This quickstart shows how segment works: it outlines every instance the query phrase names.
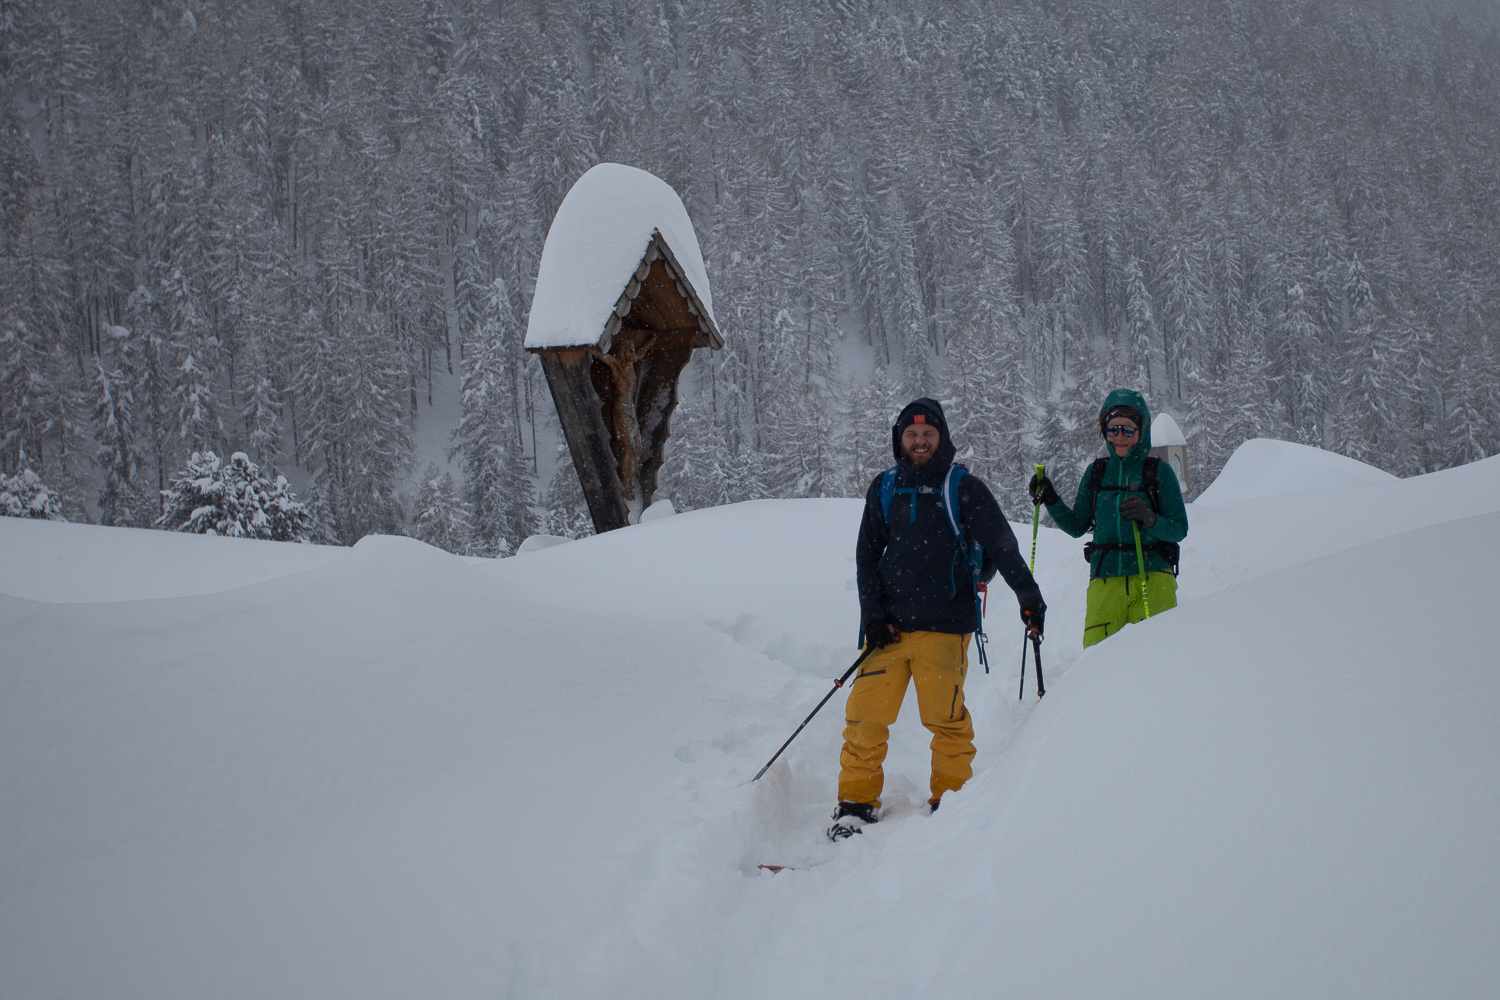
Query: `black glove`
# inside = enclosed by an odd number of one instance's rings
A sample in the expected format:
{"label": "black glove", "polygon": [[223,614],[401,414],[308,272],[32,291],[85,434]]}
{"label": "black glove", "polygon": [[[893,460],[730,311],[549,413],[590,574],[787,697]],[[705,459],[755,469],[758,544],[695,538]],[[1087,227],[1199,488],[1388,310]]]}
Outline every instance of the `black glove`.
{"label": "black glove", "polygon": [[1136,495],[1123,500],[1119,507],[1120,516],[1125,519],[1139,522],[1142,527],[1149,528],[1157,522],[1157,516],[1146,501]]}
{"label": "black glove", "polygon": [[867,646],[873,649],[879,649],[897,643],[901,640],[901,632],[896,625],[888,621],[876,621],[865,627],[865,637]]}
{"label": "black glove", "polygon": [[1029,494],[1035,504],[1050,505],[1062,502],[1049,478],[1044,476],[1039,479],[1035,477],[1029,482],[1028,489]]}
{"label": "black glove", "polygon": [[1045,604],[1038,604],[1021,607],[1020,614],[1029,636],[1040,638],[1043,633],[1045,610]]}

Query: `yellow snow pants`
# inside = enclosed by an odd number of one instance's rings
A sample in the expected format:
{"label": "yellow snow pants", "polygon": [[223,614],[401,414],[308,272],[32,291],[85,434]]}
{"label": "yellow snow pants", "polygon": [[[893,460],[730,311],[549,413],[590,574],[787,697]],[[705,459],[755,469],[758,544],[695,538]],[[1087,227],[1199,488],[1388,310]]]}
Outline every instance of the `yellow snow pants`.
{"label": "yellow snow pants", "polygon": [[[1087,591],[1085,627],[1083,633],[1083,646],[1087,648],[1116,633],[1127,624],[1142,621],[1146,616],[1141,602],[1140,576],[1123,576],[1104,579],[1096,578],[1090,580]],[[1147,574],[1146,593],[1152,615],[1176,606],[1176,577],[1168,571],[1157,571]]]}
{"label": "yellow snow pants", "polygon": [[875,651],[863,663],[848,696],[838,792],[838,800],[879,805],[883,784],[883,762],[887,754],[889,726],[896,721],[909,680],[914,680],[922,724],[932,733],[931,750],[930,802],[936,803],[946,791],[959,789],[971,776],[974,751],[972,722],[964,701],[963,689],[970,635],[920,631],[903,634],[900,642]]}

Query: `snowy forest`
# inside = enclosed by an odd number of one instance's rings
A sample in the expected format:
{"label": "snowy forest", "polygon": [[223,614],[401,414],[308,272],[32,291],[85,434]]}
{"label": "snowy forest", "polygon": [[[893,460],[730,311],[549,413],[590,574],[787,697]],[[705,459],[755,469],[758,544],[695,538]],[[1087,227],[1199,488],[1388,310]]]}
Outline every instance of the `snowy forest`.
{"label": "snowy forest", "polygon": [[[0,474],[38,476],[65,517],[141,527],[165,520],[164,490],[207,452],[286,475],[329,541],[403,532],[473,555],[508,554],[527,535],[591,530],[539,368],[520,344],[547,225],[573,181],[598,161],[652,170],[679,191],[698,230],[726,348],[689,365],[661,489],[681,510],[761,497],[858,496],[889,459],[889,421],[917,393],[944,399],[964,460],[1018,517],[1030,463],[1056,465],[1065,493],[1098,446],[1093,414],[1109,387],[1136,386],[1188,435],[1192,490],[1202,489],[1239,443],[1258,435],[1317,445],[1407,476],[1500,452],[1500,19],[1493,4],[1230,0],[907,0],[697,0],[681,4],[606,0],[45,0],[0,4]],[[434,385],[459,386],[461,407],[440,434],[457,480],[420,453],[417,430],[435,419]]]}

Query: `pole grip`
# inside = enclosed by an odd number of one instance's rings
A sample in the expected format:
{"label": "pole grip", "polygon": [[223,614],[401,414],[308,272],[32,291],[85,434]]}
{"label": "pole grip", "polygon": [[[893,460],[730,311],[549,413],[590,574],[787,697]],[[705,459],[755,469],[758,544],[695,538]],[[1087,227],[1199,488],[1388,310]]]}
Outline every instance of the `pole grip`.
{"label": "pole grip", "polygon": [[[1034,502],[1033,523],[1033,533],[1029,571],[1033,573],[1035,569],[1037,540],[1039,524],[1040,500],[1038,499]],[[1038,482],[1045,477],[1045,464],[1036,464],[1034,481]]]}

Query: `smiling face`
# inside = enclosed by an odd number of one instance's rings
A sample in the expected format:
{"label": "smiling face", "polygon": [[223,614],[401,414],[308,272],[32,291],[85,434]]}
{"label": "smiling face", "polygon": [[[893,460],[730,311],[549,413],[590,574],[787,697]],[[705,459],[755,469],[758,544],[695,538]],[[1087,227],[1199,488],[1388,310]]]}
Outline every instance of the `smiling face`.
{"label": "smiling face", "polygon": [[1115,451],[1116,455],[1123,458],[1136,443],[1140,434],[1135,423],[1126,417],[1121,416],[1110,419],[1106,425],[1105,432],[1106,439]]}
{"label": "smiling face", "polygon": [[929,424],[918,424],[914,423],[906,427],[902,434],[901,443],[903,455],[914,468],[922,468],[932,459],[940,443],[941,438],[937,427]]}

